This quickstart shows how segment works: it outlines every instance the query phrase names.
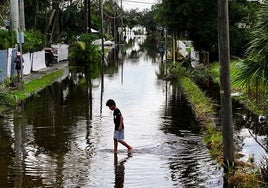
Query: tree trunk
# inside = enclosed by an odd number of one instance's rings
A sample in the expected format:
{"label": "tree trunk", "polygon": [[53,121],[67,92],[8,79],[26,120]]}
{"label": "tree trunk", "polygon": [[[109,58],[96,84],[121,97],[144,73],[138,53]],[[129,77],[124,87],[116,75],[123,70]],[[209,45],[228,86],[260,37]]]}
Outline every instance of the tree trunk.
{"label": "tree trunk", "polygon": [[57,41],[59,40],[60,32],[59,14],[59,2],[56,0],[55,0],[52,2],[52,6],[53,12],[55,9],[55,13],[53,18],[51,36],[51,41]]}

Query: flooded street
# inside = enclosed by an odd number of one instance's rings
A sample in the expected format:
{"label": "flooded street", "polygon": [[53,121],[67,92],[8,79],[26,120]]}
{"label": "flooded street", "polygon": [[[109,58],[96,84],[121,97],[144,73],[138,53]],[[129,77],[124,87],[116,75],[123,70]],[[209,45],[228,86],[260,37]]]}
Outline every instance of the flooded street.
{"label": "flooded street", "polygon": [[[165,188],[178,187],[223,187],[222,169],[211,158],[198,130],[198,124],[195,120],[191,110],[179,87],[157,78],[161,61],[160,56],[154,57],[150,56],[148,51],[140,49],[138,44],[142,44],[145,38],[137,38],[131,47],[120,53],[119,59],[107,63],[104,76],[87,80],[87,75],[80,71],[71,69],[68,77],[60,83],[56,83],[42,91],[39,96],[25,102],[22,108],[11,113],[4,119],[0,120],[0,137],[1,141],[0,148],[0,187],[92,187],[96,188],[123,187]],[[112,112],[105,105],[106,101],[111,98],[115,100],[124,117],[125,131],[125,139],[135,150],[130,156],[127,151],[120,143],[118,155],[113,155],[113,131],[114,127]]]}

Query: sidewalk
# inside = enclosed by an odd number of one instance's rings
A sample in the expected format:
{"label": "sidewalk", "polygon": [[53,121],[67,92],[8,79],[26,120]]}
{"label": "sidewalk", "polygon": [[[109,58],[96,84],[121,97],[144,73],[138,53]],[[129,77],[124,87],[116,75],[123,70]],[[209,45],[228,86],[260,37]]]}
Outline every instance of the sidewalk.
{"label": "sidewalk", "polygon": [[29,83],[31,81],[36,79],[41,78],[46,75],[50,73],[54,72],[58,70],[63,69],[67,67],[68,67],[68,61],[61,61],[56,63],[51,66],[48,67],[35,72],[31,72],[29,75],[23,75],[23,79],[25,84]]}

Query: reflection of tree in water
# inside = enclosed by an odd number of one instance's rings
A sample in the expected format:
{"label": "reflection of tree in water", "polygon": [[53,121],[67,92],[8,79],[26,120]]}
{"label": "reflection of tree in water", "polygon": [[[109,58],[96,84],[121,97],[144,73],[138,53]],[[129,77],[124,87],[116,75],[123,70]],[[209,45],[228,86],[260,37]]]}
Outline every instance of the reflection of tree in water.
{"label": "reflection of tree in water", "polygon": [[118,71],[119,63],[119,58],[118,56],[120,48],[119,46],[114,47],[116,48],[111,49],[109,53],[106,54],[105,59],[105,69],[104,67],[105,73],[112,74],[117,72]]}
{"label": "reflection of tree in water", "polygon": [[4,122],[3,123],[1,119],[0,126],[0,168],[0,187],[13,187],[13,186],[7,178],[10,173],[9,170],[11,169],[8,167],[13,166],[12,158],[14,157],[14,152],[12,148],[13,140],[12,135],[13,133],[9,129],[7,126],[5,129],[5,125],[8,125],[8,123]]}
{"label": "reflection of tree in water", "polygon": [[161,129],[167,133],[167,135],[171,134],[177,135],[177,139],[172,142],[170,137],[170,144],[173,149],[174,146],[174,149],[170,155],[169,162],[172,181],[174,181],[174,185],[179,186],[185,186],[196,187],[200,185],[199,183],[206,182],[207,180],[205,176],[203,177],[199,175],[204,171],[203,163],[210,163],[210,158],[206,158],[206,150],[203,151],[202,141],[195,134],[199,134],[200,128],[197,121],[195,119],[194,114],[190,106],[182,92],[181,87],[178,85],[167,83],[167,89],[166,93],[170,91],[169,98],[166,98],[166,105],[165,105],[163,118],[164,118]]}
{"label": "reflection of tree in water", "polygon": [[145,51],[147,52],[147,56],[151,58],[152,60],[153,58],[153,62],[156,62],[157,57],[158,59],[159,54],[159,50],[157,46],[158,40],[157,42],[156,38],[152,37],[147,37],[145,41],[141,46],[140,44],[141,51]]}
{"label": "reflection of tree in water", "polygon": [[119,55],[120,46],[116,45],[118,46],[116,46],[109,51],[110,52],[106,54],[106,62],[108,63],[106,63],[108,66],[112,64],[116,64],[119,60],[119,56],[118,53]]}
{"label": "reflection of tree in water", "polygon": [[180,86],[177,84],[171,84],[167,83],[167,87],[172,87],[171,92],[172,92],[171,97],[167,102],[164,114],[164,117],[171,117],[171,119],[167,119],[168,123],[164,124],[162,128],[165,132],[171,133],[176,135],[181,136],[181,130],[188,130],[199,133],[200,128],[194,116],[193,109],[192,111],[191,107],[184,96]]}
{"label": "reflection of tree in water", "polygon": [[134,38],[130,38],[126,44],[125,45],[127,49],[131,49],[134,45]]}
{"label": "reflection of tree in water", "polygon": [[115,186],[113,187],[118,188],[123,188],[124,186],[125,167],[124,165],[131,156],[132,158],[131,154],[128,154],[128,156],[124,158],[119,161],[118,160],[118,155],[116,154],[114,154],[114,165],[115,181]]}
{"label": "reflection of tree in water", "polygon": [[[40,152],[47,152],[52,154],[56,154],[60,152],[66,153],[69,149],[69,145],[72,141],[72,130],[76,124],[80,116],[88,116],[88,97],[87,99],[88,92],[87,88],[76,86],[78,85],[74,82],[82,78],[75,78],[71,79],[67,79],[61,83],[55,83],[51,86],[46,88],[42,93],[41,91],[39,98],[29,101],[25,106],[25,111],[27,118],[28,124],[33,125],[35,139],[34,139],[36,143],[39,147]],[[74,111],[71,109],[77,109]]]}
{"label": "reflection of tree in water", "polygon": [[121,62],[122,64],[127,57],[133,63],[138,62],[138,58],[140,57],[143,52],[147,51],[147,58],[152,58],[155,63],[157,58],[160,54],[159,55],[159,50],[157,47],[157,40],[151,37],[146,38],[144,37],[134,37],[130,39],[129,39],[127,43],[124,44],[126,45],[118,45],[114,48],[110,50],[110,52],[105,55],[105,73],[112,74],[118,72],[118,69]]}
{"label": "reflection of tree in water", "polygon": [[[146,58],[151,59],[152,59],[153,62],[157,62],[157,60],[161,54],[160,55],[158,46],[159,41],[156,40],[156,38],[148,36],[144,37],[144,36],[142,37],[135,37],[129,41],[126,45],[127,49],[131,49],[132,50],[130,54],[129,58],[139,58],[141,53],[146,52]],[[138,49],[135,49],[136,44],[137,45],[139,46]]]}
{"label": "reflection of tree in water", "polygon": [[[23,182],[25,186],[34,187],[36,186],[43,187],[42,179],[45,179],[51,182],[45,182],[48,184],[56,183],[58,185],[62,185],[64,166],[66,162],[65,155],[70,151],[74,152],[76,151],[80,152],[79,149],[73,151],[74,143],[75,145],[73,134],[78,122],[81,118],[87,120],[86,127],[87,135],[90,135],[90,107],[89,103],[92,99],[89,93],[88,84],[90,84],[87,74],[81,72],[77,73],[69,73],[69,77],[62,81],[62,83],[55,83],[48,87],[38,94],[38,98],[33,98],[27,101],[22,112],[14,115],[15,141],[15,158],[8,156],[11,160],[16,161],[15,164],[9,166],[14,166],[15,172],[11,167],[6,177],[14,177],[14,179],[9,178],[9,181],[16,185]],[[46,156],[53,158],[53,162],[49,161],[40,161],[36,164],[34,161],[29,164],[25,164],[25,160],[29,160],[27,153],[29,152],[29,156],[30,156],[46,160]],[[42,176],[34,174],[35,170],[48,171],[55,168],[55,174],[45,174]],[[31,169],[30,175],[24,175],[22,172],[28,171],[28,165],[37,165],[36,168]],[[0,184],[6,185],[0,187],[7,187],[8,183],[4,182],[5,178],[3,177],[0,182]],[[5,175],[4,170],[0,169],[1,175]],[[39,163],[45,164],[41,170],[42,165],[38,166]]]}

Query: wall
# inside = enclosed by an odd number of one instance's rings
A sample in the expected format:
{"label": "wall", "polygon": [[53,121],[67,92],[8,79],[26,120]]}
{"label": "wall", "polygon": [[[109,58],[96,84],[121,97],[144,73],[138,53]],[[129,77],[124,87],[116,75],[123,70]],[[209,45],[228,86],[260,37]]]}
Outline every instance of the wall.
{"label": "wall", "polygon": [[[11,49],[11,48],[7,50],[0,50],[0,71],[1,69],[0,76],[0,83],[2,83],[4,79],[12,77],[12,75],[16,75],[14,59],[17,51],[17,49]],[[24,64],[23,75],[27,75],[33,72],[34,71],[38,71],[42,69],[46,68],[45,59],[45,51],[44,50],[40,51],[31,53],[26,53],[22,55],[22,56],[24,60]],[[63,61],[68,59],[68,48],[69,46],[65,44],[60,44],[56,45],[52,45],[57,48],[57,55],[56,53],[57,58],[57,62]]]}

